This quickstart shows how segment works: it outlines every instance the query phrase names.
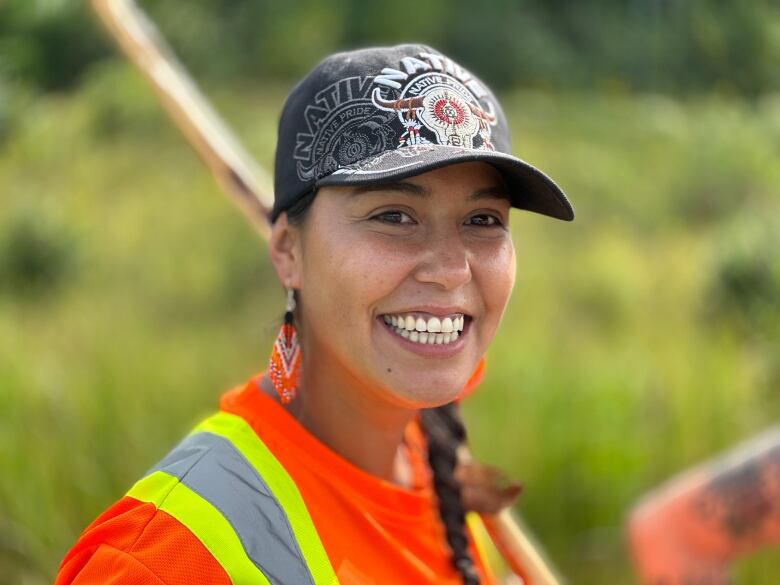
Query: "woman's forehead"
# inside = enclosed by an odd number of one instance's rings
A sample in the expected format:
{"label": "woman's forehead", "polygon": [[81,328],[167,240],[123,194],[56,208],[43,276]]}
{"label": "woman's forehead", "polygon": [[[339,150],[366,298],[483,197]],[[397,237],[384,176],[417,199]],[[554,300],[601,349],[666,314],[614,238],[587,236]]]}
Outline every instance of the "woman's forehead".
{"label": "woman's forehead", "polygon": [[468,162],[455,164],[405,178],[386,182],[351,186],[346,191],[352,196],[388,193],[402,194],[423,198],[435,196],[439,191],[452,195],[459,193],[473,199],[492,197],[496,198],[509,199],[509,191],[502,175],[496,168],[489,164],[481,162]]}
{"label": "woman's forehead", "polygon": [[[407,195],[422,199],[431,198],[436,195],[436,189],[428,185],[415,183],[413,178],[375,185],[369,185],[353,187],[348,190],[349,197],[359,197],[372,194],[379,195],[393,193]],[[504,183],[496,181],[486,181],[483,187],[471,189],[464,185],[460,185],[467,200],[496,199],[502,199],[509,200],[509,193]],[[453,189],[446,185],[446,194],[453,195]]]}

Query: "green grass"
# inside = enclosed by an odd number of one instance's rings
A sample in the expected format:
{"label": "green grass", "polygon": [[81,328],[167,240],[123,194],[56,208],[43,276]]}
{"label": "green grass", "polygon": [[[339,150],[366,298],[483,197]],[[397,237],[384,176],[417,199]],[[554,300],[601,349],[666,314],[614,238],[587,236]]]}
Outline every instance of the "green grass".
{"label": "green grass", "polygon": [[[724,266],[741,234],[771,233],[780,209],[780,100],[767,98],[754,104],[709,97],[680,102],[656,96],[518,94],[505,95],[505,108],[514,125],[514,151],[552,174],[573,198],[579,217],[572,225],[517,212],[512,219],[518,256],[518,282],[507,315],[489,356],[487,380],[465,406],[474,452],[522,479],[527,486],[518,508],[563,574],[574,584],[631,583],[631,572],[621,532],[626,510],[645,489],[780,419],[780,325],[772,291],[780,290],[780,269],[763,285],[769,293],[764,302],[724,285]],[[119,496],[201,416],[215,408],[218,394],[264,367],[284,302],[260,241],[218,190],[138,80],[123,67],[107,66],[74,95],[31,98],[17,110],[0,154],[0,583],[50,583],[62,556],[88,522]],[[262,163],[270,167],[283,88],[234,87],[213,97]],[[780,570],[777,555],[763,554],[739,566],[738,583],[769,583]],[[734,262],[751,263],[763,249],[769,268],[778,267],[778,249],[748,240],[748,252]]]}

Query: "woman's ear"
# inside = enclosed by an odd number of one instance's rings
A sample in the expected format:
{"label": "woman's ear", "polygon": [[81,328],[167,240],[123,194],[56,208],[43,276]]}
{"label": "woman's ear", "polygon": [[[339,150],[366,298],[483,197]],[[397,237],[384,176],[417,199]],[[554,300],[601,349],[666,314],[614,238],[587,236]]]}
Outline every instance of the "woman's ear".
{"label": "woman's ear", "polygon": [[287,214],[283,212],[273,224],[269,241],[269,248],[271,261],[282,284],[288,288],[300,289],[301,277],[301,266],[300,229],[289,224]]}

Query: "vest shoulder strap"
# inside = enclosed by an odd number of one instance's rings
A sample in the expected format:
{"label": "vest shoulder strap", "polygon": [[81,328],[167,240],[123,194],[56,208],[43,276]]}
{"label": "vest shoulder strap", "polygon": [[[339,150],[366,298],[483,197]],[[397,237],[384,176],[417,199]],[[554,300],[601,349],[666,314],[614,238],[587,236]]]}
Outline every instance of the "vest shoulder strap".
{"label": "vest shoulder strap", "polygon": [[154,504],[176,518],[198,538],[224,568],[233,584],[275,584],[338,585],[338,580],[297,487],[284,468],[243,418],[226,412],[219,412],[204,421],[128,492],[131,497]]}

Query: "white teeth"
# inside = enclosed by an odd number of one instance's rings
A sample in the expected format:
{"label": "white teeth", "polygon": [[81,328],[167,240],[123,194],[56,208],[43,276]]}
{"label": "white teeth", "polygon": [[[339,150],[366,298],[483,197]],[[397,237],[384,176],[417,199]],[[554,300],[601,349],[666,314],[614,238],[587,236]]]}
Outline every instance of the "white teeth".
{"label": "white teeth", "polygon": [[392,326],[393,331],[404,338],[416,343],[425,344],[446,344],[454,342],[459,338],[464,327],[465,316],[461,315],[454,317],[446,317],[442,319],[435,317],[430,317],[427,321],[423,318],[410,315],[383,315],[383,320],[388,326]]}
{"label": "white teeth", "polygon": [[465,318],[462,314],[454,318],[448,317],[441,319],[437,317],[430,317],[427,321],[423,318],[410,315],[405,316],[401,315],[383,315],[384,322],[395,327],[412,331],[436,333],[444,333],[456,331],[462,332],[464,328]]}
{"label": "white teeth", "polygon": [[455,342],[462,334],[465,318],[463,314],[456,317],[445,317],[441,319],[437,317],[429,317],[427,321],[422,317],[411,315],[383,315],[382,319],[398,335],[414,343],[433,345],[441,345]]}

